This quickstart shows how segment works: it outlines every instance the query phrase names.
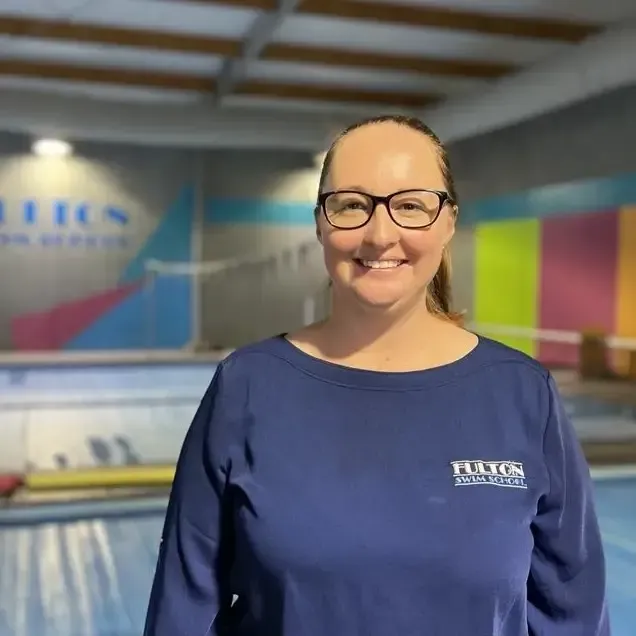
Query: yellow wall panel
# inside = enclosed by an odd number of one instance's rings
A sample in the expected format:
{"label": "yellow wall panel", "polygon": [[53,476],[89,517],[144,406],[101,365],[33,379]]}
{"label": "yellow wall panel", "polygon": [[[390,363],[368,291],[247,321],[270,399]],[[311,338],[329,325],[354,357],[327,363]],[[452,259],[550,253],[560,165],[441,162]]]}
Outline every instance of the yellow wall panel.
{"label": "yellow wall panel", "polygon": [[[628,206],[621,209],[619,217],[619,233],[616,302],[616,335],[625,337],[636,338],[636,206]],[[619,354],[617,362],[620,371],[625,371],[628,365],[628,358],[626,354]]]}

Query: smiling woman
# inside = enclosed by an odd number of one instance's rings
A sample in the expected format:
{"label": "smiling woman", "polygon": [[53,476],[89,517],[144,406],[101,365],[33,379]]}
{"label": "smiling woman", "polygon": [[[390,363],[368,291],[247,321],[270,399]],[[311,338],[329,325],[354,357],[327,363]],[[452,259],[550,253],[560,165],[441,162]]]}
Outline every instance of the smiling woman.
{"label": "smiling woman", "polygon": [[[355,229],[366,228],[366,232],[373,231],[368,226],[378,206],[383,206],[394,225],[407,229],[427,230],[433,226],[440,216],[444,216],[448,231],[451,236],[457,211],[457,195],[448,159],[441,142],[432,130],[421,121],[402,117],[386,116],[363,121],[353,125],[342,132],[325,155],[319,182],[318,213],[323,212],[328,223],[336,229]],[[425,297],[429,309],[436,313],[455,318],[451,313],[450,282],[450,259],[447,247],[449,235],[440,248],[441,253],[435,274]],[[385,165],[376,165],[377,175],[368,170],[364,157],[371,161],[377,155],[364,155],[364,149],[356,145],[356,131],[364,130],[366,139],[372,123],[379,143],[386,143],[389,152],[392,144],[399,146],[392,156],[393,166],[387,171]],[[362,187],[337,182],[343,178],[338,174],[339,164],[333,165],[337,154],[337,161],[365,175],[355,183],[371,179],[378,183],[393,180],[396,190],[387,196],[373,195]],[[419,158],[420,166],[414,165],[403,151],[400,136],[410,134],[426,147]],[[443,189],[431,189],[430,182],[425,188],[420,182],[423,174],[431,174],[431,163],[437,184]],[[354,156],[348,156],[347,152],[352,142]],[[409,258],[398,258],[401,264],[409,264]],[[338,183],[338,189],[328,190],[334,183]],[[318,221],[318,237],[323,236]],[[411,174],[418,168],[421,172],[417,175]],[[351,239],[356,238],[354,234],[348,234]],[[434,230],[426,234],[438,234]],[[355,175],[345,177],[355,179]]]}
{"label": "smiling woman", "polygon": [[550,372],[524,354],[464,330],[451,319],[448,249],[454,230],[458,202],[444,148],[422,121],[400,117],[383,117],[357,123],[338,137],[325,157],[316,208],[316,230],[332,285],[332,311],[325,321],[239,349],[220,364],[188,432],[177,467],[146,623],[145,636],[207,633],[258,636],[392,635],[455,634],[609,636],[605,596],[605,565],[588,467]]}
{"label": "smiling woman", "polygon": [[[450,260],[447,247],[454,231],[454,223],[457,212],[457,198],[449,163],[441,142],[430,129],[418,120],[390,116],[366,120],[345,130],[326,153],[319,182],[318,207],[328,224],[327,234],[337,242],[324,244],[327,268],[332,276],[338,274],[330,268],[334,254],[338,252],[340,239],[359,244],[354,261],[359,265],[362,260],[373,261],[373,253],[384,252],[376,267],[387,268],[386,262],[415,267],[420,285],[414,292],[418,299],[425,298],[429,311],[450,317]],[[400,244],[389,250],[390,241],[399,235],[409,238],[404,249],[411,254],[400,253]],[[405,152],[405,139],[422,146],[422,152],[412,156]],[[374,144],[386,147],[385,161],[377,162],[377,154],[369,152]],[[390,193],[381,196],[358,184],[365,182]],[[319,239],[325,234],[318,220]],[[335,234],[331,229],[356,231]],[[400,230],[420,230],[417,234]],[[422,286],[429,290],[422,295]]]}

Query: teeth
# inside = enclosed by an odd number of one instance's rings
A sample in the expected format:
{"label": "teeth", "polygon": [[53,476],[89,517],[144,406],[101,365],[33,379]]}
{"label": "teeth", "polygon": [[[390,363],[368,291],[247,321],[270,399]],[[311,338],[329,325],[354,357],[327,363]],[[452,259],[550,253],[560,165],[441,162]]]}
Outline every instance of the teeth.
{"label": "teeth", "polygon": [[361,262],[365,267],[375,269],[384,269],[395,268],[401,265],[403,261],[399,260],[389,260],[373,261],[361,260]]}

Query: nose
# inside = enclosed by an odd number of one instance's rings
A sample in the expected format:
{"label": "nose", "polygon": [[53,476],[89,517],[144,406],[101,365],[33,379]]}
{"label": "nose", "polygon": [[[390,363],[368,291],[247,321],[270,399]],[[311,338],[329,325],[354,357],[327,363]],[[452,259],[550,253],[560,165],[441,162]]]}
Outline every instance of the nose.
{"label": "nose", "polygon": [[364,239],[367,244],[372,245],[378,248],[386,248],[398,242],[399,238],[399,227],[393,222],[385,205],[381,204],[377,206],[372,217],[367,225]]}

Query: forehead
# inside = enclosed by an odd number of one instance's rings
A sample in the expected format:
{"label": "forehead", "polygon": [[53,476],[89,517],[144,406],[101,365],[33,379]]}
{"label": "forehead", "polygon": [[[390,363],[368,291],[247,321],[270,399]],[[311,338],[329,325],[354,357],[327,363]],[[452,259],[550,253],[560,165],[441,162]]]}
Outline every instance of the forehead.
{"label": "forehead", "polygon": [[334,152],[328,180],[330,186],[336,189],[358,186],[375,193],[388,193],[401,189],[419,188],[444,189],[445,185],[440,166],[438,150],[434,142],[424,134],[403,125],[388,122],[369,125],[353,131],[339,141]]}

